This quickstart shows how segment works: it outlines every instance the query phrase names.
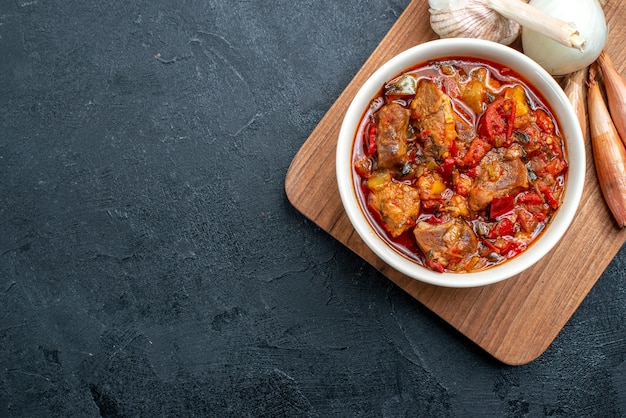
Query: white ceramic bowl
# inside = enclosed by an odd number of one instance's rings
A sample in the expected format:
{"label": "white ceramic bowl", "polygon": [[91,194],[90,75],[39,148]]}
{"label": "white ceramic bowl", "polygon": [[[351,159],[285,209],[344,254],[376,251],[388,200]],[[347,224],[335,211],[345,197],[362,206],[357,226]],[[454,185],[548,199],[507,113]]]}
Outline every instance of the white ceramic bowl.
{"label": "white ceramic bowl", "polygon": [[[551,250],[563,236],[574,218],[582,194],[585,175],[585,147],[582,133],[573,108],[563,91],[553,78],[538,64],[517,50],[500,44],[482,40],[457,38],[437,40],[421,44],[398,54],[380,67],[363,85],[357,93],[347,111],[339,133],[336,154],[336,173],[341,199],[346,212],[355,230],[372,251],[393,268],[410,277],[431,284],[449,287],[473,287],[495,283],[519,274],[537,262]],[[437,273],[405,257],[391,247],[379,236],[366,217],[359,203],[354,186],[352,164],[352,152],[356,133],[360,121],[369,104],[386,82],[410,68],[428,61],[448,57],[470,57],[489,60],[511,68],[538,90],[551,107],[560,124],[561,132],[565,139],[569,166],[564,198],[561,206],[546,229],[535,242],[515,258],[483,271],[468,273]]]}

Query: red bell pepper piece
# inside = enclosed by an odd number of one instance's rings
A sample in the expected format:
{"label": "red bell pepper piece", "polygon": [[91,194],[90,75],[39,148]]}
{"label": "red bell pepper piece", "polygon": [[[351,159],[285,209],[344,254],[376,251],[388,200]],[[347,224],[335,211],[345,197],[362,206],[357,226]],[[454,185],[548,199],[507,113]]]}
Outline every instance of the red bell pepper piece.
{"label": "red bell pepper piece", "polygon": [[488,238],[493,239],[503,236],[512,235],[514,234],[514,225],[512,221],[508,218],[504,218],[495,225],[489,232],[487,236]]}
{"label": "red bell pepper piece", "polygon": [[514,208],[514,200],[513,196],[505,196],[501,197],[495,197],[492,201],[490,207],[490,217],[493,219],[497,218],[507,213],[512,211]]}
{"label": "red bell pepper piece", "polygon": [[518,203],[533,204],[539,204],[543,202],[543,199],[536,193],[532,192],[528,192],[526,193],[520,194],[518,198],[517,199]]}
{"label": "red bell pepper piece", "polygon": [[501,250],[501,254],[505,255],[507,258],[511,258],[518,254],[526,248],[526,245],[520,242],[516,241],[507,241],[507,245]]}
{"label": "red bell pepper piece", "polygon": [[487,240],[483,240],[483,242],[491,251],[509,258],[513,257],[525,249],[527,247],[524,243],[513,240],[502,240],[498,241],[498,245],[496,245]]}
{"label": "red bell pepper piece", "polygon": [[507,258],[511,258],[513,257],[526,248],[526,246],[522,243],[516,241],[512,241],[508,240],[510,241],[506,241],[506,245],[502,248],[500,250],[500,254],[506,256]]}
{"label": "red bell pepper piece", "polygon": [[455,165],[455,161],[453,158],[449,157],[445,158],[443,163],[438,167],[438,171],[441,176],[447,181],[451,178],[453,169]]}
{"label": "red bell pepper piece", "polygon": [[493,244],[489,241],[487,240],[483,240],[483,242],[490,250],[490,251],[500,254],[500,249]]}
{"label": "red bell pepper piece", "polygon": [[376,139],[377,129],[375,125],[370,125],[370,126],[368,134],[368,151],[369,155],[373,155],[375,154],[377,149],[376,146]]}
{"label": "red bell pepper piece", "polygon": [[444,266],[439,262],[433,259],[427,258],[425,262],[426,266],[431,269],[437,272],[442,273],[444,272]]}
{"label": "red bell pepper piece", "polygon": [[542,186],[544,187],[540,187],[540,190],[544,196],[546,200],[546,201],[551,208],[555,209],[558,207],[559,203],[557,199],[555,197],[551,189],[547,186]]}
{"label": "red bell pepper piece", "polygon": [[456,157],[458,153],[458,148],[456,142],[457,141],[452,141],[449,148],[450,155],[455,158],[457,158]]}

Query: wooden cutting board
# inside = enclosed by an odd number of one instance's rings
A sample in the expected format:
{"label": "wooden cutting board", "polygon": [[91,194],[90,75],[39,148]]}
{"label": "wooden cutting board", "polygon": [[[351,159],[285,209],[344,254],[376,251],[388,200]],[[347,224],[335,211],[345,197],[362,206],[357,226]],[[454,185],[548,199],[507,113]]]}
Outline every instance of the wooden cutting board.
{"label": "wooden cutting board", "polygon": [[[286,192],[289,200],[300,212],[368,262],[388,278],[497,359],[509,365],[519,365],[528,363],[540,356],[549,346],[586,296],[626,240],[626,229],[620,230],[614,222],[599,190],[593,162],[590,142],[587,138],[587,174],[583,196],[576,218],[564,238],[548,256],[526,272],[500,283],[476,288],[456,289],[433,286],[412,279],[392,269],[368,249],[350,224],[339,197],[335,176],[335,150],[337,138],[344,114],[359,86],[382,64],[396,54],[415,45],[438,38],[430,28],[427,1],[415,0],[410,3],[394,25],[323,118],[297,153],[286,175]],[[626,37],[626,7],[620,7],[618,0],[609,0],[605,5],[605,11],[611,32],[606,49],[620,72],[626,75],[626,51],[621,44]]]}

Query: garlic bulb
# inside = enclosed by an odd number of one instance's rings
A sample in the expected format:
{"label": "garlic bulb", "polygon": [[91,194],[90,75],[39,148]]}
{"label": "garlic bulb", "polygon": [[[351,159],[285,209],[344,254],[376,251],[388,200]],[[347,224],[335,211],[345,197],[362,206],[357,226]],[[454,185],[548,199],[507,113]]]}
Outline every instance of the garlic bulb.
{"label": "garlic bulb", "polygon": [[492,9],[484,1],[446,0],[429,0],[430,21],[432,29],[442,38],[452,38],[456,37],[485,39],[507,45],[513,42],[521,32],[521,27],[518,23],[503,16]]}
{"label": "garlic bulb", "polygon": [[585,40],[584,50],[579,51],[565,47],[547,38],[543,32],[538,32],[527,27],[522,28],[522,41],[524,53],[533,59],[553,75],[565,75],[588,66],[596,60],[606,43],[608,35],[608,30],[604,13],[598,0],[579,0],[575,1],[561,0],[531,0],[529,4],[545,13],[574,23],[578,29],[580,34]]}
{"label": "garlic bulb", "polygon": [[527,27],[537,30],[554,40],[568,47],[580,49],[584,49],[585,40],[580,36],[575,25],[544,13],[526,3],[527,0],[429,0],[431,19],[431,28],[442,37],[461,37],[486,39],[506,44],[513,42],[520,33],[520,26]]}

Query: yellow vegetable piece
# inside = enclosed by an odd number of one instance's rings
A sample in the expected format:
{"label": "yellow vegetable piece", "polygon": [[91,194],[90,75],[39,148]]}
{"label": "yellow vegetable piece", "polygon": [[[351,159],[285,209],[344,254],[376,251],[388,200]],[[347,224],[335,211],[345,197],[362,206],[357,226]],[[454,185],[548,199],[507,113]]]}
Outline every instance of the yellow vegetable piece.
{"label": "yellow vegetable piece", "polygon": [[437,199],[441,197],[441,195],[446,188],[445,184],[442,182],[437,180],[432,184],[430,192],[430,198],[433,199]]}
{"label": "yellow vegetable piece", "polygon": [[380,190],[386,186],[391,180],[391,173],[387,170],[379,170],[374,172],[372,176],[368,178],[366,182],[366,186],[371,190],[375,191]]}
{"label": "yellow vegetable piece", "polygon": [[515,103],[515,116],[518,117],[526,115],[529,111],[529,109],[526,98],[525,92],[522,86],[516,85],[515,87],[506,89],[504,94],[506,99],[512,99]]}

